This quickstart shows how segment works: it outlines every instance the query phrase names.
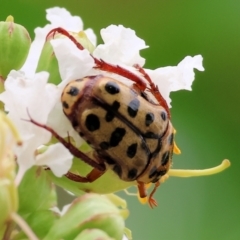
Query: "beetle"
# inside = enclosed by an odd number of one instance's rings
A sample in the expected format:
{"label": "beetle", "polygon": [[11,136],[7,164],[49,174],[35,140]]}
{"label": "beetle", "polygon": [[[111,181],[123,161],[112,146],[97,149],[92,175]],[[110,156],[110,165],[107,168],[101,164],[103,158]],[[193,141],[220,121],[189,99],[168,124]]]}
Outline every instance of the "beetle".
{"label": "beetle", "polygon": [[[137,65],[134,66],[142,76],[139,76],[130,71],[119,66],[115,66],[104,61],[96,58],[90,54],[95,63],[95,68],[100,70],[113,73],[126,78],[133,82],[133,86],[128,86],[119,80],[102,75],[87,76],[81,79],[77,79],[72,81],[66,85],[62,93],[61,100],[64,113],[80,136],[92,147],[94,152],[93,157],[88,156],[56,133],[53,129],[34,120],[29,116],[31,122],[49,131],[74,155],[93,167],[92,171],[85,177],[68,172],[65,176],[72,180],[79,182],[92,182],[102,176],[106,170],[111,169],[124,181],[136,181],[138,186],[139,194],[141,198],[147,197],[146,188],[146,184],[151,183],[155,184],[154,188],[150,194],[148,200],[150,207],[157,206],[157,203],[153,197],[156,190],[159,186],[161,177],[167,173],[171,165],[174,148],[174,129],[171,122],[170,111],[167,104],[158,89],[144,69]],[[65,30],[61,28],[56,28],[51,30],[47,36],[54,36],[56,32],[64,35],[70,39],[81,51],[85,48],[71,35]],[[155,99],[150,97],[148,91]]]}

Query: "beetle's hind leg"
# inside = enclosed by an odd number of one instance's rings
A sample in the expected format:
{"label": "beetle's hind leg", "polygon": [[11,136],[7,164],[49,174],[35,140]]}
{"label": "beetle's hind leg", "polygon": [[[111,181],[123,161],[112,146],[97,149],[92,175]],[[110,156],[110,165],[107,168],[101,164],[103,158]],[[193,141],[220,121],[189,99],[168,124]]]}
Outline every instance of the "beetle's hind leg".
{"label": "beetle's hind leg", "polygon": [[86,177],[83,177],[77,174],[71,173],[73,172],[68,172],[68,173],[64,175],[71,180],[77,182],[89,183],[93,182],[103,175],[105,172],[106,171],[101,171],[95,168],[93,169],[92,169],[90,173],[88,173]]}

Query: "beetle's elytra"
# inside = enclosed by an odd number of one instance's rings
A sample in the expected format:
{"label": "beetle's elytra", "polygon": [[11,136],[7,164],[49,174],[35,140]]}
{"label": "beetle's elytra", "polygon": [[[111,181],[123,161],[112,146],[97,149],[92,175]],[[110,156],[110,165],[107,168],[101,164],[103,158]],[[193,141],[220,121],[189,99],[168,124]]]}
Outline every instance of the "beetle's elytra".
{"label": "beetle's elytra", "polygon": [[[90,76],[72,81],[65,86],[61,98],[63,110],[73,127],[86,141],[93,148],[95,159],[91,159],[82,152],[77,149],[70,143],[59,136],[54,130],[31,119],[33,123],[48,130],[64,144],[74,156],[79,157],[94,168],[86,177],[78,176],[69,172],[66,176],[74,181],[85,182],[92,182],[101,176],[108,169],[112,169],[123,181],[137,181],[140,197],[146,197],[145,184],[152,182],[155,183],[155,187],[149,197],[149,203],[151,207],[158,205],[152,196],[160,184],[159,179],[167,173],[171,165],[172,157],[174,146],[174,129],[171,123],[169,109],[164,99],[150,78],[142,68],[136,65],[136,69],[142,74],[142,78],[123,68],[109,64],[92,56],[95,62],[95,68],[120,75],[132,81],[132,86],[128,86],[116,79],[110,78],[103,75]],[[80,50],[84,49],[81,44],[76,41],[74,37],[65,30],[61,28],[56,28],[51,31],[48,36],[57,32],[64,35],[74,42]],[[146,89],[156,98],[155,102],[149,98]],[[150,87],[146,87],[148,82]]]}
{"label": "beetle's elytra", "polygon": [[74,128],[95,150],[99,158],[104,160],[108,168],[111,168],[122,180],[127,181],[137,180],[145,183],[158,181],[158,179],[168,171],[170,165],[173,148],[173,129],[171,123],[168,118],[166,110],[161,106],[153,104],[148,101],[133,89],[114,79],[98,75],[70,82],[65,88],[61,98],[64,112],[72,124]]}

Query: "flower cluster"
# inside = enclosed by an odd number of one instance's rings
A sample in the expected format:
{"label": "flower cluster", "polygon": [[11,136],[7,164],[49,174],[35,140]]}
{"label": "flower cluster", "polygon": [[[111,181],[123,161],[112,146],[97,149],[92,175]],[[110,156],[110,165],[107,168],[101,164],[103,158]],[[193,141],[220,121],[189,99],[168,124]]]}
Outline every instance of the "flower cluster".
{"label": "flower cluster", "polygon": [[[15,181],[17,185],[24,185],[28,189],[25,179],[26,172],[39,168],[35,166],[42,166],[51,170],[49,174],[55,182],[75,194],[79,194],[79,190],[87,189],[92,192],[99,193],[111,193],[136,184],[135,182],[123,182],[110,170],[95,183],[84,183],[73,184],[59,178],[70,170],[74,169],[83,174],[89,172],[90,167],[78,161],[73,162],[73,157],[63,145],[53,139],[49,131],[32,124],[28,121],[30,117],[35,120],[54,129],[63,138],[71,139],[75,146],[84,151],[89,148],[72,127],[69,121],[63,113],[60,100],[61,93],[66,85],[72,80],[103,73],[101,70],[94,69],[95,64],[92,56],[114,65],[118,65],[133,72],[137,75],[142,76],[132,65],[137,64],[143,68],[146,60],[140,56],[139,51],[148,47],[143,40],[136,36],[134,31],[125,27],[113,25],[101,30],[101,36],[104,43],[96,46],[96,37],[91,29],[84,30],[82,20],[76,16],[71,16],[69,12],[64,9],[56,7],[47,10],[47,19],[50,23],[44,27],[35,29],[35,38],[30,47],[29,53],[25,61],[26,55],[22,56],[25,62],[23,66],[17,67],[10,62],[10,69],[18,69],[3,75],[0,66],[1,80],[1,88],[0,100],[3,104],[1,109],[8,114],[9,122],[14,124],[21,138],[22,146],[11,148],[17,161],[18,169]],[[84,226],[84,219],[88,216],[106,208],[105,212],[99,212],[98,216],[114,215],[115,222],[110,217],[103,228],[107,231],[90,232],[83,227],[77,230],[83,234],[92,234],[96,236],[104,236],[107,240],[107,234],[115,239],[121,239],[124,226],[122,218],[124,208],[121,203],[121,211],[107,199],[93,195],[89,195],[75,201],[61,220],[52,227],[45,239],[58,239],[67,233],[58,231],[65,222],[75,218],[74,211],[82,211],[79,209],[87,209],[87,203],[96,201],[104,206],[92,212],[81,215],[83,219],[74,223],[78,225],[82,221]],[[170,92],[183,89],[190,90],[194,77],[194,68],[203,72],[202,56],[198,55],[193,57],[187,56],[177,66],[158,68],[154,70],[144,69],[158,87],[162,95],[170,108]],[[47,34],[55,27],[61,27],[68,31],[73,33],[85,49],[80,51],[68,38],[60,36],[46,39]],[[169,176],[190,176],[211,174],[222,170],[227,164],[222,167],[207,172],[197,172],[170,170]],[[113,236],[106,226],[112,222],[114,226],[121,229]],[[127,84],[133,84],[127,79],[117,76],[121,80]],[[68,237],[74,236],[80,239],[81,235],[72,232]],[[98,226],[98,218],[93,218],[93,226]],[[113,73],[104,72],[104,75],[114,77]],[[45,193],[52,196],[52,188]],[[49,198],[49,202],[45,206],[53,206]],[[42,172],[46,181],[45,175],[47,171]],[[114,181],[114,185],[106,184]],[[26,45],[27,39],[24,43]]]}

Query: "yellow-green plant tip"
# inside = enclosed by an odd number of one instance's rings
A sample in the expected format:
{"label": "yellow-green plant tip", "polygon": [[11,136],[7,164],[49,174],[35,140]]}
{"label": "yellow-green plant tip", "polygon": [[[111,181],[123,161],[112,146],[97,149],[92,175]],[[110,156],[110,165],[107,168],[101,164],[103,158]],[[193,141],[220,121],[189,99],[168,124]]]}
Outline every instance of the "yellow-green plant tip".
{"label": "yellow-green plant tip", "polygon": [[127,207],[127,203],[126,200],[121,198],[115,194],[111,193],[113,194],[107,194],[105,195],[115,206],[120,207],[124,209],[128,208]]}
{"label": "yellow-green plant tip", "polygon": [[124,232],[126,236],[128,239],[128,240],[132,240],[132,234],[131,230],[125,227]]}
{"label": "yellow-green plant tip", "polygon": [[191,177],[204,176],[216,174],[221,172],[228,168],[231,165],[229,160],[225,159],[226,160],[223,160],[221,164],[215,167],[206,169],[196,170],[177,169],[170,169],[168,173],[169,176],[180,177]]}
{"label": "yellow-green plant tip", "polygon": [[10,15],[6,18],[6,22],[14,22],[14,17],[11,15]]}
{"label": "yellow-green plant tip", "polygon": [[40,146],[36,151],[36,155],[42,154],[42,153],[46,152],[46,151],[48,148],[48,146],[42,145],[44,146]]}
{"label": "yellow-green plant tip", "polygon": [[120,209],[120,215],[125,219],[127,219],[129,216],[129,210],[127,209]]}
{"label": "yellow-green plant tip", "polygon": [[85,229],[87,230],[83,230],[76,238],[73,239],[76,240],[114,240],[114,239],[110,237],[103,231],[99,229]]}
{"label": "yellow-green plant tip", "polygon": [[92,43],[88,38],[84,31],[81,31],[77,33],[72,33],[72,34],[81,45],[91,53],[94,51],[95,47]]}

